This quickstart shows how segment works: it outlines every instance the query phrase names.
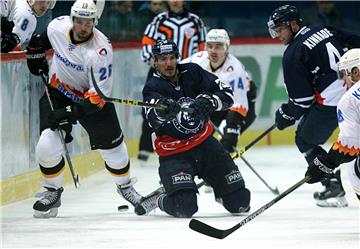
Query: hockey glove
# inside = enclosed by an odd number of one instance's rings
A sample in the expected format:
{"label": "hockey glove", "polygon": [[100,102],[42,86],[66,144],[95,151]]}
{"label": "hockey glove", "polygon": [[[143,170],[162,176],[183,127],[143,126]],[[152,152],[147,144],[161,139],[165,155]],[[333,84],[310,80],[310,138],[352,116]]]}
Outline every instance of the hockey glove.
{"label": "hockey glove", "polygon": [[166,109],[156,109],[157,116],[162,120],[167,121],[174,119],[179,112],[180,112],[181,108],[180,104],[178,103],[174,100],[170,98],[163,98],[157,103],[166,107],[164,108]]}
{"label": "hockey glove", "polygon": [[69,128],[65,126],[67,125],[76,124],[76,119],[73,113],[72,108],[71,106],[66,106],[68,107],[58,109],[54,109],[56,110],[50,112],[48,116],[48,123],[51,130],[55,130],[56,129],[60,126],[68,133]]}
{"label": "hockey glove", "polygon": [[217,100],[213,97],[206,94],[201,94],[196,97],[196,98],[194,102],[189,107],[189,108],[193,108],[193,113],[192,111],[191,116],[195,119],[201,120],[208,119],[209,116],[218,108],[218,104]]}
{"label": "hockey glove", "polygon": [[14,33],[6,34],[2,32],[1,33],[1,53],[7,53],[13,50],[20,42],[20,41],[19,37],[15,34]]}
{"label": "hockey glove", "polygon": [[[230,153],[234,152],[237,144],[238,138],[238,134],[232,133],[225,133],[222,138],[220,142],[229,153]],[[239,132],[240,134],[240,131]]]}
{"label": "hockey glove", "polygon": [[319,156],[315,158],[311,164],[309,166],[305,174],[305,176],[311,176],[311,178],[306,182],[310,184],[316,183],[326,178],[327,178],[331,177],[333,173],[333,169],[335,169],[337,165],[332,164],[327,158],[326,156],[320,155]]}
{"label": "hockey glove", "polygon": [[295,124],[296,120],[295,118],[287,113],[287,104],[282,104],[280,108],[276,111],[275,118],[275,122],[279,130],[282,130],[286,128]]}

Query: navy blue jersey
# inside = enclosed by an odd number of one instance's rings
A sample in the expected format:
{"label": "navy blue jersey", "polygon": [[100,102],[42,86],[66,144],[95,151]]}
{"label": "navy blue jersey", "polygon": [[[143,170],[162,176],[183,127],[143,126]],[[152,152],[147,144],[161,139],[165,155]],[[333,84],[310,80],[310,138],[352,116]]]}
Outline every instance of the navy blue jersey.
{"label": "navy blue jersey", "polygon": [[341,97],[346,91],[346,87],[343,81],[337,79],[337,68],[336,64],[340,58],[349,48],[360,47],[360,36],[344,30],[337,29],[330,27],[303,27],[296,35],[294,39],[285,50],[283,58],[283,65],[284,79],[289,98],[289,103],[296,109],[309,108],[315,99],[320,104],[330,106],[336,106]]}
{"label": "navy blue jersey", "polygon": [[[144,101],[151,103],[156,103],[161,99],[165,97],[174,99],[176,101],[183,107],[189,107],[197,96],[198,95],[203,93],[211,95],[215,95],[221,100],[222,108],[223,109],[230,107],[233,103],[232,92],[231,88],[222,83],[215,75],[206,71],[196,64],[193,63],[177,64],[179,75],[177,84],[175,84],[155,73],[153,75],[145,85],[143,91],[143,95]],[[155,132],[158,137],[164,135],[169,136],[175,139],[187,139],[203,131],[205,126],[207,125],[208,119],[204,120],[199,120],[193,119],[189,113],[181,111],[176,118],[170,121],[163,121],[157,117],[156,111],[152,108],[146,108],[146,117],[150,125],[154,128]]]}

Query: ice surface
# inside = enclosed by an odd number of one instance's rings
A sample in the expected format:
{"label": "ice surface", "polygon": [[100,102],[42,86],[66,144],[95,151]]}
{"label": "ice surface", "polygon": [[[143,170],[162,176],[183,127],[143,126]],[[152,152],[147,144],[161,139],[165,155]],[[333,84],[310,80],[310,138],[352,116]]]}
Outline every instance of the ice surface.
{"label": "ice surface", "polygon": [[[81,189],[77,190],[71,185],[65,187],[58,217],[45,220],[32,218],[32,207],[35,197],[23,201],[1,207],[1,245],[5,248],[120,248],[128,249],[135,248],[177,248],[188,249],[192,248],[250,249],[254,248],[285,249],[303,248],[346,249],[359,248],[359,205],[348,180],[347,169],[351,164],[342,165],[342,177],[349,208],[321,208],[316,206],[312,196],[313,192],[323,190],[320,184],[313,185],[305,184],[223,240],[214,239],[193,231],[188,227],[189,219],[179,219],[171,217],[158,210],[147,216],[140,217],[133,214],[133,208],[123,213],[116,211],[119,205],[128,204],[116,192],[116,188],[110,176],[105,170],[82,181]],[[243,155],[261,176],[273,187],[277,186],[281,192],[285,190],[303,178],[306,167],[305,161],[294,146],[278,147],[253,148]],[[246,216],[232,216],[219,204],[215,202],[212,194],[205,194],[203,187],[198,198],[199,210],[194,217],[218,228],[227,229],[240,222]],[[237,163],[248,187],[252,192],[252,212],[265,204],[275,197],[245,164],[239,159]],[[138,182],[135,186],[138,191],[145,195],[158,187],[157,161],[153,160],[146,166],[141,166],[135,159],[132,164],[132,176],[137,176]]]}

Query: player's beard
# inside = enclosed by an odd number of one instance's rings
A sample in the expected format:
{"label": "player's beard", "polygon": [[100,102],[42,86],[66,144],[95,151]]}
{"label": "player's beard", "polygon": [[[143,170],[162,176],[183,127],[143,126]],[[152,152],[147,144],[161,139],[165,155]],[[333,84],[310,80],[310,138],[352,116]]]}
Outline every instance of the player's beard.
{"label": "player's beard", "polygon": [[177,72],[177,68],[176,67],[172,68],[174,67],[169,67],[164,69],[163,69],[161,73],[162,77],[163,77],[171,81],[173,81],[176,77]]}

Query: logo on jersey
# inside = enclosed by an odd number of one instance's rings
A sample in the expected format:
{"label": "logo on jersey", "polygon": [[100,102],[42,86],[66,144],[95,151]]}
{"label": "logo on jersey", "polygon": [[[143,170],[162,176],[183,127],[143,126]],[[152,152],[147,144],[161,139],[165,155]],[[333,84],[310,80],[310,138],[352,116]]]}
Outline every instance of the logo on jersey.
{"label": "logo on jersey", "polygon": [[239,181],[243,180],[242,176],[238,170],[235,170],[233,171],[229,174],[225,176],[225,178],[228,184],[232,184]]}
{"label": "logo on jersey", "polygon": [[[204,120],[196,120],[187,112],[182,111],[177,114],[176,120],[175,118],[172,122],[175,128],[179,131],[184,134],[195,134],[199,132],[204,126]],[[194,100],[188,97],[183,97],[178,100],[178,102],[182,108],[188,108],[194,101]]]}
{"label": "logo on jersey", "polygon": [[225,71],[228,72],[233,72],[234,70],[233,66],[229,65],[231,66],[227,67]]}
{"label": "logo on jersey", "polygon": [[186,38],[190,39],[195,33],[195,30],[192,28],[186,28],[184,33],[185,33]]}
{"label": "logo on jersey", "polygon": [[186,173],[182,172],[181,172],[177,174],[172,176],[172,180],[173,184],[190,183],[192,183],[192,178],[191,174]]}
{"label": "logo on jersey", "polygon": [[69,51],[73,51],[76,47],[75,45],[70,43],[69,45],[68,43],[68,49]]}
{"label": "logo on jersey", "polygon": [[101,50],[100,48],[98,52],[99,54],[100,55],[104,56],[108,54],[107,50],[105,48],[101,48]]}
{"label": "logo on jersey", "polygon": [[338,124],[339,123],[341,122],[344,121],[343,113],[342,113],[340,109],[339,109],[337,113]]}
{"label": "logo on jersey", "polygon": [[70,62],[67,58],[63,57],[57,52],[55,52],[55,58],[59,60],[67,67],[69,67],[77,71],[79,71],[83,72],[84,70],[84,69],[83,65],[76,64],[72,62]]}

